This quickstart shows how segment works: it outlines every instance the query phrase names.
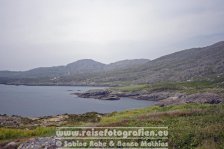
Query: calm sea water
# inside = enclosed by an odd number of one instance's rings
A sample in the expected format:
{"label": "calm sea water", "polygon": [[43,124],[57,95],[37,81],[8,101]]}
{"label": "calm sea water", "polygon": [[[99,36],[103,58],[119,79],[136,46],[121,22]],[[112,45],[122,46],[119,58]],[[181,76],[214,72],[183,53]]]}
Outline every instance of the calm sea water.
{"label": "calm sea water", "polygon": [[104,100],[90,99],[80,98],[75,95],[70,94],[76,92],[81,92],[86,91],[90,89],[95,89],[100,87],[95,87],[61,86],[22,86],[4,85],[0,85],[0,114],[4,114],[26,116],[31,116],[35,117],[40,116],[54,115],[67,113],[72,114],[78,114],[82,113],[95,111],[96,112],[106,113],[116,111],[121,111],[121,110],[137,108],[144,107],[154,104],[154,102],[141,100],[137,100],[126,98],[121,98],[121,100],[109,101]]}

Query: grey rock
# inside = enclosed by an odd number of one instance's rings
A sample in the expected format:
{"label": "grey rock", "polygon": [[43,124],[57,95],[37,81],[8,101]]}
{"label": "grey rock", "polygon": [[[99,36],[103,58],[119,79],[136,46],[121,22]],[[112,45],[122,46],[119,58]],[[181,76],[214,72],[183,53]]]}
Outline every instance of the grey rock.
{"label": "grey rock", "polygon": [[177,97],[169,97],[169,98],[159,101],[159,103],[155,104],[160,106],[162,106],[160,107],[171,105],[175,105],[184,104],[185,102],[185,101]]}
{"label": "grey rock", "polygon": [[120,98],[116,95],[111,94],[111,91],[107,90],[98,89],[94,90],[90,90],[86,92],[82,93],[73,93],[79,97],[84,98],[91,98],[105,100],[119,100]]}
{"label": "grey rock", "polygon": [[223,100],[219,95],[212,93],[200,93],[196,94],[190,95],[185,98],[184,99],[186,103],[206,103],[213,104],[217,104],[223,101]]}
{"label": "grey rock", "polygon": [[161,106],[174,105],[182,104],[187,103],[203,103],[214,104],[218,104],[222,102],[223,102],[223,100],[219,95],[212,93],[198,93],[196,94],[188,95],[178,94],[177,96],[171,97],[168,98],[160,101],[159,102],[157,105]]}
{"label": "grey rock", "polygon": [[172,96],[174,94],[170,92],[156,92],[149,94],[145,94],[134,97],[137,99],[145,100],[156,101],[162,100]]}
{"label": "grey rock", "polygon": [[120,98],[119,97],[114,95],[115,96],[109,95],[111,96],[104,97],[99,99],[106,100],[119,100]]}
{"label": "grey rock", "polygon": [[3,149],[17,149],[18,145],[18,143],[16,142],[10,142],[4,146]]}
{"label": "grey rock", "polygon": [[20,144],[21,145],[17,148],[20,149],[39,149],[43,148],[48,149],[56,149],[57,145],[56,147],[56,139],[53,137],[41,137],[37,138],[34,138]]}
{"label": "grey rock", "polygon": [[120,97],[135,97],[141,95],[138,93],[130,93],[120,92],[116,92],[118,93],[113,93]]}

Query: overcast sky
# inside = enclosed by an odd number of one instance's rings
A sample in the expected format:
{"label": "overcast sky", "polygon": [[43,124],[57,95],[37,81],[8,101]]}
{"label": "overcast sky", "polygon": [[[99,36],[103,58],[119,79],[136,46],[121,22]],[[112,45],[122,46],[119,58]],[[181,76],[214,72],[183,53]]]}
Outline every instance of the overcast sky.
{"label": "overcast sky", "polygon": [[90,58],[104,63],[108,63],[124,59],[130,59],[143,58],[154,59],[167,54],[187,48],[205,46],[219,41],[224,40],[224,0],[126,0],[0,0],[0,70],[27,70],[36,67],[62,65],[81,59]]}

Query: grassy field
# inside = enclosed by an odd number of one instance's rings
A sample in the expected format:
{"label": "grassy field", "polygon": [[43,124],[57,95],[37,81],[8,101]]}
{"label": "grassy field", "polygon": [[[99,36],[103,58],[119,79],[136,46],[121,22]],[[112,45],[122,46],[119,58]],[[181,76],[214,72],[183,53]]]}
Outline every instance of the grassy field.
{"label": "grassy field", "polygon": [[121,87],[117,87],[111,88],[111,90],[125,92],[135,92],[142,91],[150,93],[152,92],[163,91],[170,91],[188,94],[200,93],[205,92],[209,92],[216,93],[223,97],[224,99],[224,78],[218,78],[220,79],[216,79],[208,81],[198,81],[180,82],[165,82],[153,84],[142,84],[125,86]]}
{"label": "grassy field", "polygon": [[53,127],[37,127],[32,129],[20,128],[2,128],[4,127],[0,128],[0,142],[7,142],[8,140],[19,139],[34,137],[39,136],[50,136],[55,134],[55,128]]}
{"label": "grassy field", "polygon": [[[160,126],[169,126],[169,144],[170,148],[187,148],[207,149],[224,148],[224,105],[222,104],[215,105],[205,104],[184,104],[180,105],[163,107],[154,106],[141,109],[130,110],[121,112],[116,112],[106,115],[101,118],[100,122],[92,123],[82,123],[81,126],[133,126],[147,127]],[[55,128],[51,127],[40,127],[33,129],[29,130],[25,129],[18,129],[0,128],[0,140],[2,141],[20,138],[27,138],[37,136],[46,136],[53,135]]]}
{"label": "grassy field", "polygon": [[101,126],[139,126],[143,127],[164,126],[169,126],[169,137],[170,147],[179,148],[204,148],[208,149],[217,148],[224,148],[224,131],[224,104],[217,105],[199,104],[185,104],[183,105],[174,106],[160,107],[156,106],[142,109],[113,113],[109,116],[103,117],[100,123]]}

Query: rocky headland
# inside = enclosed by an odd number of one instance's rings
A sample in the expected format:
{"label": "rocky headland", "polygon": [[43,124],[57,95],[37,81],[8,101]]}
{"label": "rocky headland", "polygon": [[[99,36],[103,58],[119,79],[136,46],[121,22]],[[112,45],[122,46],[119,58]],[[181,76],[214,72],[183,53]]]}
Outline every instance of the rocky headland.
{"label": "rocky headland", "polygon": [[108,89],[99,89],[95,90],[90,90],[86,92],[82,93],[73,93],[79,97],[84,98],[91,98],[103,100],[118,100],[123,97],[126,97],[134,99],[143,100],[153,101],[157,101],[157,105],[163,106],[168,105],[180,104],[187,103],[200,103],[217,104],[223,102],[223,98],[219,95],[215,93],[204,92],[204,93],[187,94],[174,91],[160,91],[146,92],[142,91],[130,92],[126,92],[116,91]]}

